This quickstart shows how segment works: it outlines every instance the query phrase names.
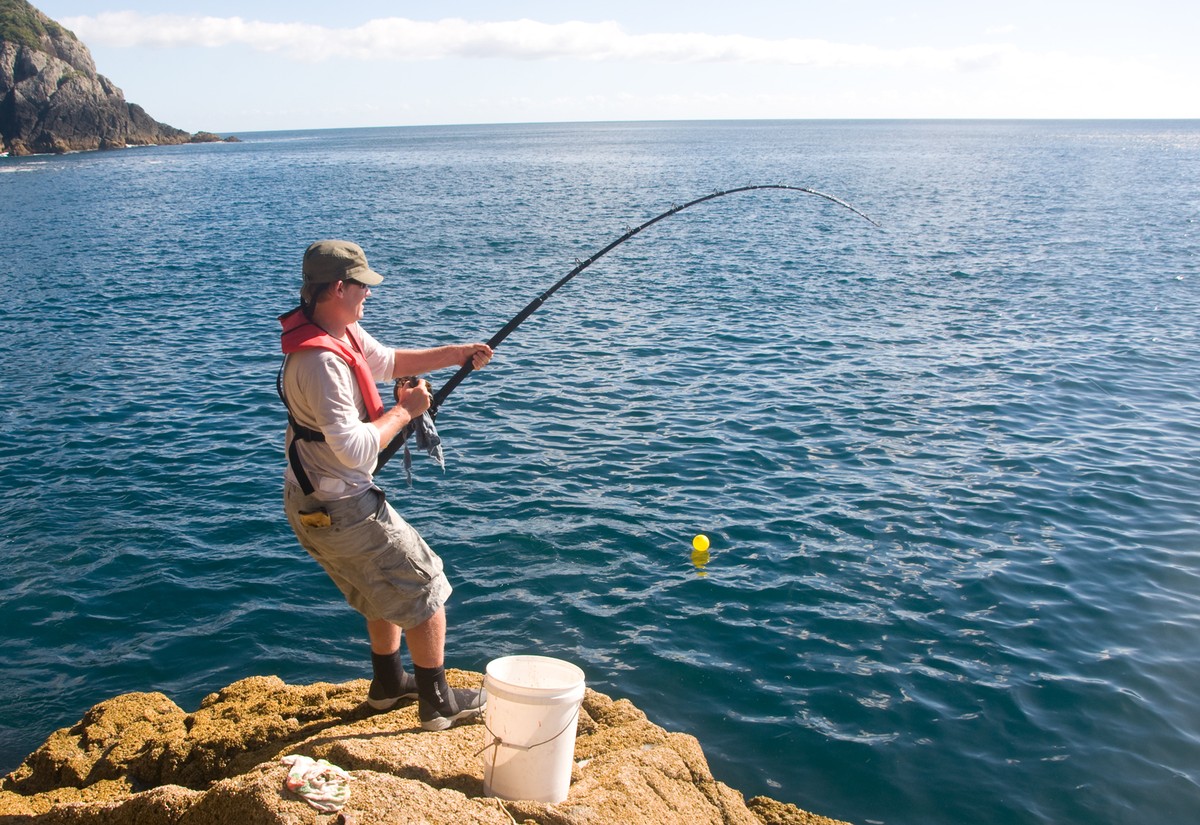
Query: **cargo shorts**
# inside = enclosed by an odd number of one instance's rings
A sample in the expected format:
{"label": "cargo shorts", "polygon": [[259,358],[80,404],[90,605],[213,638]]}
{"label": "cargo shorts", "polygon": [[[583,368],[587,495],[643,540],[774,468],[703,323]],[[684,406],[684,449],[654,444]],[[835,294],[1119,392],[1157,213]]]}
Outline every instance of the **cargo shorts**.
{"label": "cargo shorts", "polygon": [[324,569],[352,607],[369,620],[384,619],[406,629],[420,625],[437,613],[453,591],[443,571],[443,563],[421,537],[387,502],[382,490],[374,487],[351,498],[327,501],[306,495],[294,484],[285,484],[284,503],[288,521],[301,545]]}

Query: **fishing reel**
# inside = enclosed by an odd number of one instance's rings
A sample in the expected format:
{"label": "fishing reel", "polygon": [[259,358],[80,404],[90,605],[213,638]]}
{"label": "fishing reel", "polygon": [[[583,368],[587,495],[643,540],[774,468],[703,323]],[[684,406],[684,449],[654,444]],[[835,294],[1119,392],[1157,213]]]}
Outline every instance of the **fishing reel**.
{"label": "fishing reel", "polygon": [[420,376],[405,376],[396,379],[394,383],[393,392],[394,399],[398,404],[400,400],[400,390],[403,388],[412,388],[417,387],[422,379]]}

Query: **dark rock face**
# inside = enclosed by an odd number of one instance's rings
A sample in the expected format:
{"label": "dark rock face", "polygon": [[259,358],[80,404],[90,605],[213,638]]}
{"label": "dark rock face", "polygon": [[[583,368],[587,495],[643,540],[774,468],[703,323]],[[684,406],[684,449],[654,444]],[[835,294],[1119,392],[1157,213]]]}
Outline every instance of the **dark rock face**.
{"label": "dark rock face", "polygon": [[121,89],[98,73],[88,48],[72,34],[24,0],[0,0],[0,150],[16,155],[116,148],[135,145],[187,143],[193,140],[191,134],[154,120],[139,106],[127,102]]}

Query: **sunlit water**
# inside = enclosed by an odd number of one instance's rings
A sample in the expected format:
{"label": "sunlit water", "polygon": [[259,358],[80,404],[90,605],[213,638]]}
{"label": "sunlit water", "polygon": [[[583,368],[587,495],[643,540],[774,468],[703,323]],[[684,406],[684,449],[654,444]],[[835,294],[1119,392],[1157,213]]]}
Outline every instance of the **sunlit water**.
{"label": "sunlit water", "polygon": [[[243,135],[244,143],[0,160],[0,232],[5,334],[0,339],[0,550],[5,644],[0,674],[0,769],[11,770],[55,728],[74,723],[91,704],[121,692],[160,690],[189,710],[207,693],[245,676],[273,673],[293,683],[367,676],[363,625],[291,537],[280,509],[283,411],[274,393],[278,314],[294,305],[301,250],[319,236],[357,239],[387,280],[368,302],[368,329],[401,347],[487,338],[538,293],[628,228],[704,193],[757,182],[810,186],[844,198],[883,224],[882,230],[824,199],[776,191],[735,194],[681,212],[619,247],[554,296],[451,397],[439,419],[448,457],[446,474],[418,456],[411,490],[397,461],[380,479],[398,507],[443,555],[454,584],[448,664],[480,671],[496,655],[531,651],[579,663],[593,688],[632,700],[660,725],[698,736],[718,780],[856,823],[1184,823],[1200,813],[1200,542],[1197,538],[1200,123],[806,123],[802,122],[422,128]],[[707,565],[695,566],[690,541],[700,531],[713,541]]]}

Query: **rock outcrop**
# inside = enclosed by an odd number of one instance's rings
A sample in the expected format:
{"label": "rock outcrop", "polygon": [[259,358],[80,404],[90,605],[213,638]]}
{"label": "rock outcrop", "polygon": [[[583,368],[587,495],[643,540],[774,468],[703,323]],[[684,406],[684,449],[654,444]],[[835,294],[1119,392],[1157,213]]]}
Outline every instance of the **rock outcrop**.
{"label": "rock outcrop", "polygon": [[[274,677],[252,677],[205,698],[196,712],[188,713],[160,693],[125,694],[94,706],[76,726],[57,731],[0,785],[0,822],[45,825],[228,825],[329,825],[333,823],[479,823],[483,825],[608,825],[612,823],[747,825],[844,825],[763,796],[746,801],[741,794],[713,778],[697,739],[655,726],[631,703],[588,690],[581,708],[569,796],[560,804],[497,800],[484,795],[481,754],[485,728],[476,722],[434,733],[421,731],[414,702],[374,716],[365,703],[368,682],[291,686]],[[292,753],[326,760],[350,772],[350,800],[337,816],[319,812],[284,787],[287,769],[279,760]],[[450,670],[449,681],[460,686],[481,684],[481,674]]]}
{"label": "rock outcrop", "polygon": [[152,119],[140,106],[127,102],[121,89],[98,73],[90,52],[73,34],[24,0],[0,0],[0,150],[16,155],[122,148],[132,145],[175,144],[212,139],[211,133],[191,134]]}

